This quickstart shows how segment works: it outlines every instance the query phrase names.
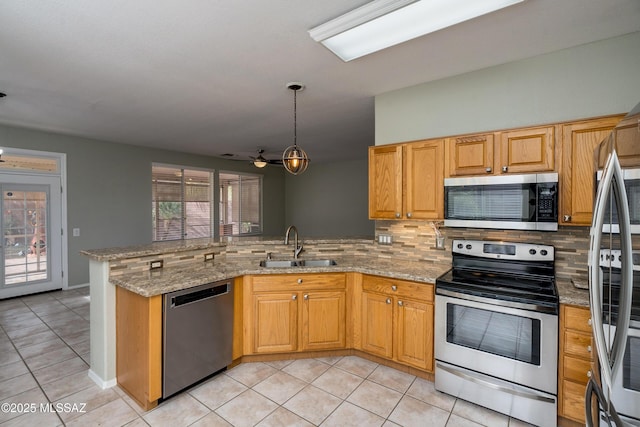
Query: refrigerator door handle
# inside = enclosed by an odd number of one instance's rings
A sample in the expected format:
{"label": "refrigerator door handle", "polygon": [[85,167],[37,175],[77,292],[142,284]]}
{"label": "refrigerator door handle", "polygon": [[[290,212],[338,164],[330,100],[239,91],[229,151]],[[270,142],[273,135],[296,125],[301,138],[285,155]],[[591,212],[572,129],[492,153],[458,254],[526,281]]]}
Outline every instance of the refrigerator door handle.
{"label": "refrigerator door handle", "polygon": [[[624,183],[623,172],[615,148],[610,154],[605,166],[602,179],[598,187],[591,230],[591,235],[589,257],[589,277],[590,307],[592,319],[592,326],[603,384],[607,389],[611,388],[614,376],[621,366],[627,339],[631,310],[632,283],[633,266],[629,208]],[[602,244],[602,229],[605,219],[605,210],[610,194],[615,202],[620,226],[619,233],[622,261],[622,279],[616,330],[612,345],[608,345],[604,335],[604,328],[602,296],[602,278],[600,273],[599,260],[600,249]]]}

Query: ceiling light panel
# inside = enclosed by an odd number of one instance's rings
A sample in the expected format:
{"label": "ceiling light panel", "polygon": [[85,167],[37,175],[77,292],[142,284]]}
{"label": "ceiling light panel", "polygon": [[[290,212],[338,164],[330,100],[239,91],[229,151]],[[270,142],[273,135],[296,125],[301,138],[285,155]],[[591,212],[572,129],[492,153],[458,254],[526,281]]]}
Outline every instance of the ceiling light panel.
{"label": "ceiling light panel", "polygon": [[[311,37],[320,42],[346,62],[421,36],[521,2],[526,0],[423,0],[417,1],[403,0],[377,0],[309,31]],[[367,15],[370,20],[366,21]]]}

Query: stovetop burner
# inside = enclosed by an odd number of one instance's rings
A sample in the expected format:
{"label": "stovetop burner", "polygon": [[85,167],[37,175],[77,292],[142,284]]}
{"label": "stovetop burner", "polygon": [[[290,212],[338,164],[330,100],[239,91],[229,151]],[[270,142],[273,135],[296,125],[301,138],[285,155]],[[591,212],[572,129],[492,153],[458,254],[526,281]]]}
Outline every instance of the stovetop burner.
{"label": "stovetop burner", "polygon": [[479,298],[484,302],[558,314],[559,301],[554,278],[554,248],[550,246],[515,243],[453,240],[453,268],[436,280],[436,293],[466,297]]}

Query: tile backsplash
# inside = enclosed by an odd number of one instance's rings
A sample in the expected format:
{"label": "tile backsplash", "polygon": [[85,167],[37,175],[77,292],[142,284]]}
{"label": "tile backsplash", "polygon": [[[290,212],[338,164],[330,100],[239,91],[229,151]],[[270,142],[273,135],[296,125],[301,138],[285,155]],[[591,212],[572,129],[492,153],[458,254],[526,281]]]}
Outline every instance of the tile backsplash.
{"label": "tile backsplash", "polygon": [[556,276],[563,278],[585,278],[588,272],[587,260],[589,247],[589,227],[559,227],[558,232],[544,232],[513,230],[503,230],[439,227],[440,231],[445,238],[445,250],[436,249],[435,233],[429,221],[382,221],[378,220],[375,227],[376,239],[379,234],[390,235],[393,241],[392,245],[377,245],[378,257],[411,259],[440,262],[451,262],[451,243],[453,239],[493,240],[502,241],[535,243],[555,246],[556,270]]}

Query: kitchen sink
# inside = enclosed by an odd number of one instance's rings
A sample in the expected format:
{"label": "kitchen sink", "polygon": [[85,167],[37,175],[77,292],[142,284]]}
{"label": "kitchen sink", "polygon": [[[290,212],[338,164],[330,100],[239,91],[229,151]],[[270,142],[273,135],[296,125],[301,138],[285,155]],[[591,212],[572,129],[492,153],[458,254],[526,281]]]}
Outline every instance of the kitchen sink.
{"label": "kitchen sink", "polygon": [[259,262],[261,267],[274,268],[283,268],[301,266],[302,260],[263,260]]}
{"label": "kitchen sink", "polygon": [[337,265],[337,261],[330,259],[314,259],[312,260],[303,260],[303,265],[307,267],[318,267],[333,266]]}
{"label": "kitchen sink", "polygon": [[338,265],[336,261],[332,259],[312,259],[308,260],[264,260],[260,261],[260,267],[275,268],[302,267],[322,267],[333,266]]}

